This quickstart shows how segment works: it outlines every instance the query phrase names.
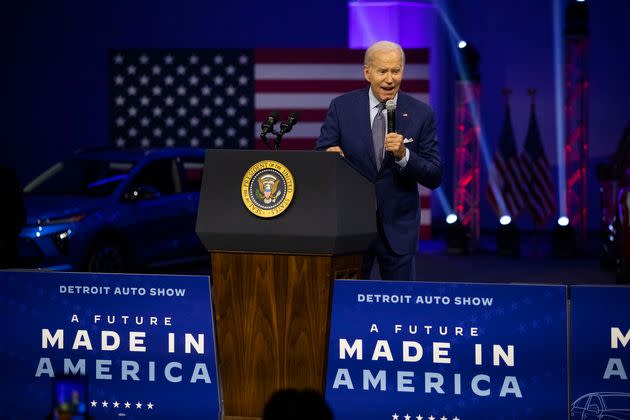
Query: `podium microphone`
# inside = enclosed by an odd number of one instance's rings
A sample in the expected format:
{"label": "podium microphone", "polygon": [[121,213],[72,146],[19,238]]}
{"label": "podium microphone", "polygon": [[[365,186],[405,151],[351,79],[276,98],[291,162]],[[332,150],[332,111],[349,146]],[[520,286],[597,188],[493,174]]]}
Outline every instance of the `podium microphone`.
{"label": "podium microphone", "polygon": [[291,131],[293,126],[299,121],[299,113],[297,112],[291,112],[288,117],[286,121],[282,122],[280,125],[280,133],[283,135],[290,132]]}
{"label": "podium microphone", "polygon": [[260,137],[268,148],[272,149],[271,148],[268,143],[266,136],[269,133],[274,131],[273,126],[277,123],[279,116],[278,111],[271,111],[266,120],[262,123],[261,128],[261,132]]}

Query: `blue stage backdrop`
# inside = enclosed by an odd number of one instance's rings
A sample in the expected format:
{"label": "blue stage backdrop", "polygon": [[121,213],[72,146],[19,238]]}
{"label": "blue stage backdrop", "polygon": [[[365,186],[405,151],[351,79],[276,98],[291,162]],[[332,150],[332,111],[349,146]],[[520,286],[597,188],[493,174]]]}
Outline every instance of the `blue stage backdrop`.
{"label": "blue stage backdrop", "polygon": [[326,398],[337,418],[359,418],[403,420],[546,419],[567,419],[568,405],[567,352],[567,290],[565,286],[454,284],[407,282],[344,281],[337,280],[334,289],[326,388]]}
{"label": "blue stage backdrop", "polygon": [[571,390],[573,418],[591,418],[630,419],[630,342],[630,287],[600,286],[571,286],[571,326],[570,330],[571,344]]}
{"label": "blue stage backdrop", "polygon": [[[39,272],[0,272],[0,296],[2,335],[0,343],[3,383],[0,418],[44,418],[56,407],[72,407],[79,412],[86,411],[95,418],[112,418],[120,416],[127,418],[218,418],[219,402],[210,284],[207,276],[120,275]],[[63,375],[84,374],[86,378],[84,384]]]}

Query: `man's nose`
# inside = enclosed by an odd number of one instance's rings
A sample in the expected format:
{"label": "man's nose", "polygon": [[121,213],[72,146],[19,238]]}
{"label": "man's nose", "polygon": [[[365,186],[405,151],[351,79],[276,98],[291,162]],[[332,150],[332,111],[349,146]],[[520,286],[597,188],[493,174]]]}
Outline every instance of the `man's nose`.
{"label": "man's nose", "polygon": [[386,75],[386,79],[385,79],[387,83],[391,83],[393,82],[393,78],[391,73],[387,73]]}

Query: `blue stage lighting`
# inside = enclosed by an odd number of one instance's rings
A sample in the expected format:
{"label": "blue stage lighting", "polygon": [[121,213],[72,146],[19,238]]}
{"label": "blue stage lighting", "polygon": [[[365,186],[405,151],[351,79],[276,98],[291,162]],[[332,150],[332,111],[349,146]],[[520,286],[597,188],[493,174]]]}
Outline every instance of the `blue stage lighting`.
{"label": "blue stage lighting", "polygon": [[462,40],[463,41],[459,41],[458,46],[461,49],[465,48],[467,44],[466,42]]}
{"label": "blue stage lighting", "polygon": [[458,218],[457,217],[456,215],[451,213],[446,218],[447,225],[448,224],[452,224],[456,222]]}
{"label": "blue stage lighting", "polygon": [[567,226],[569,225],[569,221],[568,217],[564,216],[563,216],[559,218],[557,222],[559,226]]}
{"label": "blue stage lighting", "polygon": [[511,222],[511,218],[509,215],[505,215],[500,218],[500,224],[504,226],[509,225]]}

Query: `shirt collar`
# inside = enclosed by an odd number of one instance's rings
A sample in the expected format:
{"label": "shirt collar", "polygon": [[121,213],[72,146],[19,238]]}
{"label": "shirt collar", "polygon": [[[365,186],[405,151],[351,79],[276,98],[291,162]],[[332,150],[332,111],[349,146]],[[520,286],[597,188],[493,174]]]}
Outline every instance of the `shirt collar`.
{"label": "shirt collar", "polygon": [[[372,109],[378,106],[380,102],[377,98],[376,98],[370,86],[369,91],[369,99],[370,109]],[[396,104],[397,104],[398,92],[397,93],[393,99]]]}

